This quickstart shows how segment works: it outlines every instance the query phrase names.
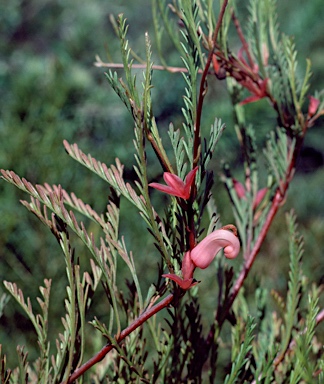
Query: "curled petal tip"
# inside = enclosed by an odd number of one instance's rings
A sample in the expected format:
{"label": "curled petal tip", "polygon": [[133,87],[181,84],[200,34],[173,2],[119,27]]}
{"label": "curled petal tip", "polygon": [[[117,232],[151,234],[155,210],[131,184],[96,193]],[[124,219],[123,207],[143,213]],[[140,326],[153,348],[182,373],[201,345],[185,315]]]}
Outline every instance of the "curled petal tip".
{"label": "curled petal tip", "polygon": [[237,257],[239,250],[239,245],[238,243],[238,247],[235,245],[231,246],[231,245],[224,247],[224,253],[225,257],[229,259],[233,259]]}

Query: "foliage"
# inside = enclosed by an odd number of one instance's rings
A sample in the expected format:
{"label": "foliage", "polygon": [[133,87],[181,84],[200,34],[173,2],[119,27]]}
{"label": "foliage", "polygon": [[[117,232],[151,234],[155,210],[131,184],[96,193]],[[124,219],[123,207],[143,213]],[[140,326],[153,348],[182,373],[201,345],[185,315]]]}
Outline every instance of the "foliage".
{"label": "foliage", "polygon": [[[129,172],[130,156],[125,157],[126,166],[118,157],[110,166],[81,150],[82,144],[70,144],[71,133],[63,143],[67,154],[104,181],[90,190],[88,203],[60,185],[34,182],[35,175],[23,166],[22,171],[30,181],[10,170],[1,170],[2,178],[29,196],[22,204],[50,230],[64,258],[66,275],[56,277],[66,288],[58,292],[62,307],[61,324],[56,323],[50,309],[54,280],[43,276],[39,297],[30,298],[19,285],[4,278],[0,313],[5,312],[9,293],[33,326],[39,350],[36,358],[30,359],[26,347],[17,346],[17,365],[13,368],[7,361],[8,350],[0,349],[2,382],[87,382],[117,382],[176,383],[225,382],[282,383],[319,382],[323,376],[323,346],[316,338],[317,327],[324,318],[320,305],[322,287],[305,277],[302,265],[304,242],[298,233],[295,215],[288,213],[285,234],[288,240],[289,269],[286,295],[263,286],[260,280],[253,299],[244,286],[276,215],[284,203],[306,135],[324,112],[323,93],[318,92],[308,98],[311,74],[309,59],[302,76],[299,71],[296,46],[291,38],[280,33],[275,0],[250,0],[247,27],[242,30],[240,16],[245,14],[234,1],[221,2],[220,7],[212,1],[176,1],[152,0],[157,49],[163,67],[153,65],[150,35],[145,33],[145,60],[141,59],[130,46],[127,21],[123,15],[111,19],[120,44],[122,76],[114,69],[118,64],[104,62],[97,56],[96,67],[108,67],[106,79],[128,111],[133,127],[133,170]],[[212,82],[225,80],[233,107],[234,129],[243,160],[243,168],[238,180],[233,175],[233,168],[229,162],[224,163],[221,179],[228,194],[235,224],[222,226],[216,206],[219,202],[214,186],[214,176],[211,165],[215,150],[220,146],[225,125],[219,116],[214,116],[206,129],[209,117],[206,111],[207,95]],[[154,113],[156,100],[153,94],[153,73],[161,69],[171,74],[181,72],[184,80],[182,117],[169,126],[167,135]],[[259,150],[260,140],[246,113],[251,104],[265,101],[278,121],[265,132],[263,151]],[[131,216],[122,210],[134,209],[143,221],[140,231],[148,229],[136,251],[123,231],[123,223]],[[218,255],[208,271],[199,271],[198,259],[208,257],[208,265],[222,247],[227,258],[236,258],[238,238],[242,249],[237,273],[233,272],[236,263]],[[166,39],[174,45],[181,67],[170,66],[163,52]],[[20,118],[29,120],[30,127],[37,128],[34,111],[42,106],[32,104],[19,112]],[[49,105],[60,110],[69,98],[69,91],[53,95]],[[159,180],[161,170],[169,189],[150,182],[154,178]],[[145,276],[143,265],[151,266],[149,258],[154,259],[155,271]],[[170,192],[163,202],[151,187]],[[49,108],[45,121],[58,125]],[[125,147],[129,149],[129,134],[122,132]],[[276,304],[272,312],[267,298],[271,294]],[[105,194],[97,192],[100,185],[105,185]],[[232,42],[233,38],[241,47],[237,52]],[[216,267],[216,273],[212,279],[209,270]],[[209,277],[211,282],[209,290],[204,283]],[[72,187],[76,191],[84,179]],[[207,299],[212,309],[205,308]]]}

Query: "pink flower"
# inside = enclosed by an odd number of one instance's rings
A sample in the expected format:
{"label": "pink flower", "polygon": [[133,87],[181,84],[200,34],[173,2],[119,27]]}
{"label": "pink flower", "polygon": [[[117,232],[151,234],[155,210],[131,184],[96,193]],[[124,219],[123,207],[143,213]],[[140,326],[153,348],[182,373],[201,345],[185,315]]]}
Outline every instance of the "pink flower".
{"label": "pink flower", "polygon": [[220,229],[214,231],[201,241],[191,252],[191,259],[194,265],[200,269],[204,269],[208,267],[211,263],[215,257],[218,252],[223,248],[225,257],[231,259],[235,258],[238,254],[240,249],[240,244],[237,236],[233,232],[226,229]]}
{"label": "pink flower", "polygon": [[192,170],[190,171],[186,177],[184,182],[176,175],[168,172],[164,172],[163,177],[167,185],[160,184],[154,182],[149,184],[149,186],[171,195],[179,197],[188,200],[190,196],[190,191],[195,179],[195,176],[198,169],[198,165]]}
{"label": "pink flower", "polygon": [[242,183],[241,183],[235,179],[231,180],[233,181],[234,188],[238,197],[241,199],[241,198],[245,198],[246,192],[246,190]]}
{"label": "pink flower", "polygon": [[[174,274],[164,274],[163,277],[167,277],[177,283],[182,289],[187,290],[199,283],[197,281],[193,282],[193,276],[195,268],[205,269],[211,264],[218,252],[222,249],[224,249],[224,253],[226,257],[231,259],[236,257],[238,255],[240,248],[240,244],[236,232],[236,227],[229,225],[211,233],[190,251],[187,251],[184,256],[182,264],[182,278]],[[235,230],[233,232],[227,229]]]}
{"label": "pink flower", "polygon": [[258,191],[256,196],[253,202],[253,209],[255,209],[261,202],[265,196],[268,191],[268,188],[264,187],[266,188],[263,188]]}
{"label": "pink flower", "polygon": [[310,118],[314,116],[317,111],[318,108],[320,103],[320,100],[312,96],[309,96],[309,101],[310,99],[308,110],[308,118]]}
{"label": "pink flower", "polygon": [[[233,179],[234,188],[238,197],[241,199],[246,199],[246,192],[247,192],[245,188],[240,182],[235,179]],[[254,200],[253,201],[253,210],[256,209],[261,202],[265,196],[268,190],[268,188],[263,188],[258,191],[256,196]]]}

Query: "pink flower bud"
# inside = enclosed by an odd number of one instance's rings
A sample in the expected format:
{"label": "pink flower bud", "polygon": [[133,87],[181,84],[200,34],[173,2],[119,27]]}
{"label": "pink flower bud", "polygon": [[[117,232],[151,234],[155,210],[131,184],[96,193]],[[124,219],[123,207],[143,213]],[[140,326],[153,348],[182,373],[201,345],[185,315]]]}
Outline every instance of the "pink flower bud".
{"label": "pink flower bud", "polygon": [[[233,183],[234,189],[238,197],[238,198],[246,200],[246,190],[242,183],[233,178]],[[253,210],[255,210],[259,205],[262,201],[266,195],[268,191],[268,188],[266,187],[261,189],[257,192],[257,193],[255,198],[253,202]]]}
{"label": "pink flower bud", "polygon": [[241,198],[245,198],[246,192],[245,187],[237,180],[233,178],[233,182],[234,188],[238,197],[241,199]]}
{"label": "pink flower bud", "polygon": [[268,188],[264,187],[266,188],[263,188],[258,191],[254,201],[253,202],[253,209],[256,209],[262,201],[267,193],[268,192]]}
{"label": "pink flower bud", "polygon": [[309,96],[309,101],[310,99],[308,110],[308,118],[311,118],[316,113],[320,103],[320,100],[312,96]]}

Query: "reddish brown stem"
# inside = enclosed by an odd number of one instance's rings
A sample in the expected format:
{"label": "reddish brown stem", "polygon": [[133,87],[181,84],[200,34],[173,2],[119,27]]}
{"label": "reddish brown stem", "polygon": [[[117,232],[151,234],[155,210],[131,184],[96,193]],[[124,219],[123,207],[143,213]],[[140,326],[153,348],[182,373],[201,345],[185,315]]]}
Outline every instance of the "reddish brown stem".
{"label": "reddish brown stem", "polygon": [[[130,325],[121,332],[116,342],[119,343],[124,339],[132,332],[139,327],[150,318],[157,313],[163,309],[170,305],[174,297],[173,294],[169,294],[168,296],[152,307],[148,309],[143,313]],[[115,347],[111,344],[107,344],[94,356],[84,364],[80,367],[74,371],[74,372],[68,379],[65,383],[68,384],[72,383],[78,378],[82,375],[93,366],[102,360],[107,354],[110,350]]]}
{"label": "reddish brown stem", "polygon": [[[207,77],[209,73],[209,69],[211,64],[214,51],[218,34],[224,15],[228,2],[228,0],[224,0],[220,12],[214,32],[211,46],[207,60],[206,64],[203,71],[201,80],[197,104],[197,110],[196,119],[194,127],[194,135],[193,158],[193,169],[197,166],[199,160],[200,150],[200,130],[202,110],[204,97],[206,93],[206,85]],[[195,224],[194,215],[192,205],[196,195],[196,187],[192,188],[189,204],[187,211],[189,228],[188,226],[188,241],[189,249],[193,249],[196,244]]]}
{"label": "reddish brown stem", "polygon": [[207,76],[209,72],[209,68],[211,64],[214,51],[216,44],[217,37],[220,29],[227,5],[228,5],[228,0],[224,0],[220,12],[215,29],[213,36],[212,45],[211,49],[210,49],[206,64],[203,71],[201,80],[199,93],[197,105],[197,112],[195,125],[194,130],[194,145],[193,168],[198,164],[199,157],[200,139],[200,130],[203,102],[206,92],[206,86]]}
{"label": "reddish brown stem", "polygon": [[[274,365],[276,369],[277,368],[279,364],[283,361],[286,355],[290,351],[295,347],[296,343],[296,338],[294,338],[290,343],[286,350],[278,355],[274,361]],[[320,322],[324,320],[324,310],[323,310],[317,314],[315,321],[315,326],[317,326]],[[306,328],[298,334],[298,336],[304,334],[307,330],[307,328]]]}
{"label": "reddish brown stem", "polygon": [[259,252],[275,216],[280,207],[283,203],[290,183],[293,175],[296,162],[303,140],[302,136],[296,144],[292,158],[287,170],[286,177],[282,184],[278,187],[272,202],[271,206],[259,235],[250,253],[245,258],[245,263],[235,283],[234,284],[229,297],[224,308],[222,308],[222,313],[218,315],[218,321],[219,327],[221,327],[227,316],[248,274],[251,269],[256,257]]}
{"label": "reddish brown stem", "polygon": [[250,271],[253,264],[267,234],[274,218],[276,214],[284,199],[284,197],[278,188],[272,203],[272,204],[264,224],[262,228],[254,246],[245,263],[243,268],[240,273],[234,285],[229,299],[227,303],[227,307],[230,308],[232,305],[247,276],[249,271]]}
{"label": "reddish brown stem", "polygon": [[231,16],[238,35],[240,39],[245,52],[246,52],[247,57],[250,65],[252,69],[254,65],[254,62],[251,53],[250,54],[249,46],[245,38],[238,19],[237,18],[234,12],[234,10],[232,10]]}

